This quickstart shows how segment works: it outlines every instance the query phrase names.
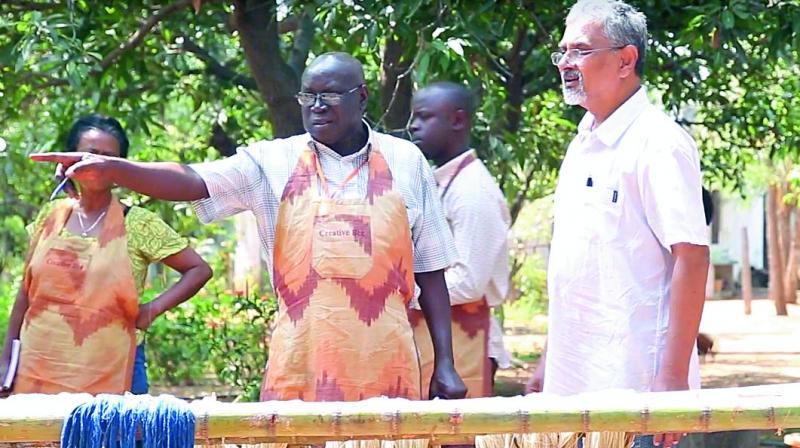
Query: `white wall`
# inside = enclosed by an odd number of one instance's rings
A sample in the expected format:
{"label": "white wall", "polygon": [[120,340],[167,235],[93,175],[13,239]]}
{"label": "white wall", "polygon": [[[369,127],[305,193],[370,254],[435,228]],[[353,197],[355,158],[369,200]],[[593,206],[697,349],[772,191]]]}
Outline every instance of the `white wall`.
{"label": "white wall", "polygon": [[764,265],[765,209],[764,196],[752,197],[746,201],[737,196],[722,196],[719,209],[715,211],[714,219],[719,221],[719,236],[718,245],[727,250],[730,257],[734,262],[734,278],[739,279],[741,267],[742,232],[742,228],[746,226],[748,230],[748,238],[750,263],[753,268],[763,269]]}

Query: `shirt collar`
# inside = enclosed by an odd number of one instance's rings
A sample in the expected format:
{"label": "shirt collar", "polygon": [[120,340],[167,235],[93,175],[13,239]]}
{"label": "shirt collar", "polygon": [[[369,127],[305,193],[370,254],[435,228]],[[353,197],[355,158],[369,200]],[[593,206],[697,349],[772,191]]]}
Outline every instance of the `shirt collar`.
{"label": "shirt collar", "polygon": [[374,140],[374,132],[366,120],[362,120],[362,122],[367,131],[368,138],[364,146],[354,153],[346,156],[341,155],[324,144],[313,139],[309,133],[305,134],[308,142],[314,146],[321,153],[325,153],[327,156],[332,157],[341,161],[348,161],[362,156],[369,152],[370,149]]}
{"label": "shirt collar", "polygon": [[587,134],[594,133],[598,139],[607,147],[613,147],[622,135],[634,121],[650,103],[647,97],[646,91],[644,87],[640,87],[635,93],[615,110],[606,120],[593,130],[592,127],[595,121],[594,114],[587,112],[579,124],[578,129],[580,134]]}
{"label": "shirt collar", "polygon": [[448,182],[451,177],[455,175],[458,167],[462,161],[471,154],[474,155],[476,150],[471,149],[461,154],[434,170],[434,178],[438,185],[443,185]]}

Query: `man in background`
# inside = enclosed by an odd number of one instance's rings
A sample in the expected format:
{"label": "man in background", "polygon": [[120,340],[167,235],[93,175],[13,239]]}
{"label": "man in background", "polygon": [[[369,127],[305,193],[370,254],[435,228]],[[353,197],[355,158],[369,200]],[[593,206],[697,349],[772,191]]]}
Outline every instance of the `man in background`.
{"label": "man in background", "polygon": [[[456,369],[467,384],[468,397],[492,396],[494,372],[498,366],[509,367],[509,357],[503,346],[501,327],[491,315],[491,309],[501,305],[508,293],[510,277],[507,240],[510,223],[510,217],[504,196],[489,172],[470,147],[471,124],[474,107],[472,96],[464,86],[449,82],[439,82],[428,86],[417,92],[412,100],[413,118],[410,127],[411,139],[437,167],[434,173],[444,212],[456,243],[457,257],[454,264],[445,271],[451,306],[453,342]],[[431,341],[421,311],[410,309],[410,315],[420,355],[423,378],[427,378],[433,365]]]}

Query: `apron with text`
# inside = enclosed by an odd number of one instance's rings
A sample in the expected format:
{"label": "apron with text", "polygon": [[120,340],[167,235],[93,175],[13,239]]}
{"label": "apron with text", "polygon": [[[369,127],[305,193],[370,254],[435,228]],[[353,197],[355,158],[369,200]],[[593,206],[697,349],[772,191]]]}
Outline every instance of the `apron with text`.
{"label": "apron with text", "polygon": [[135,350],[135,321],[138,314],[138,296],[128,255],[123,210],[117,199],[113,197],[98,238],[83,238],[69,233],[64,227],[72,212],[73,201],[64,201],[54,208],[33,240],[24,285],[28,293],[29,307],[25,315],[20,333],[21,347],[20,361],[13,393],[58,393],[62,392],[121,393],[130,389]]}
{"label": "apron with text", "polygon": [[[311,145],[303,151],[283,192],[276,227],[273,280],[279,303],[277,322],[271,337],[269,359],[261,393],[261,400],[352,401],[379,396],[420,399],[420,372],[412,331],[406,315],[407,305],[414,292],[412,241],[403,198],[393,187],[392,174],[378,147],[373,144],[366,162],[369,174],[366,197],[361,199],[337,199],[331,196],[315,150]],[[342,187],[356,176],[363,163],[344,180]]]}

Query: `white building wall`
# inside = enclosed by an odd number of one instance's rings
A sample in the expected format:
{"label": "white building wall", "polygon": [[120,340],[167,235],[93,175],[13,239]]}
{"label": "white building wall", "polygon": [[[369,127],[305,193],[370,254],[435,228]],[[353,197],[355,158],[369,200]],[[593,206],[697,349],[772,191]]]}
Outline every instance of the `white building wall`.
{"label": "white building wall", "polygon": [[712,250],[721,250],[726,251],[734,263],[733,270],[734,278],[738,280],[740,276],[742,253],[742,228],[747,226],[748,236],[750,265],[755,269],[764,269],[765,209],[765,201],[764,196],[757,196],[744,200],[737,196],[722,196],[719,209],[715,211],[714,219],[719,221],[719,230],[717,246]]}

